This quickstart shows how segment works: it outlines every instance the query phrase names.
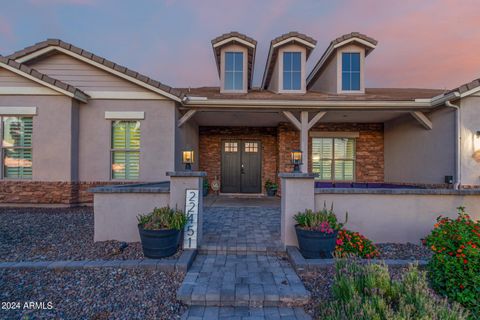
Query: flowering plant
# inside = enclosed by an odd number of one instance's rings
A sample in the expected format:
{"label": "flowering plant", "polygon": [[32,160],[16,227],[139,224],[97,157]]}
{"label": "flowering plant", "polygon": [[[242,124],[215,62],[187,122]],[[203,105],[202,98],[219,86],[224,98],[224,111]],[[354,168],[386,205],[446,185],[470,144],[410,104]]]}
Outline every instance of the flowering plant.
{"label": "flowering plant", "polygon": [[458,207],[458,217],[454,219],[439,216],[432,232],[421,242],[432,250],[435,253],[429,263],[429,276],[434,289],[441,294],[445,295],[471,309],[474,313],[480,313],[480,221],[473,221],[465,211],[464,207]]}
{"label": "flowering plant", "polygon": [[304,212],[300,212],[295,215],[294,218],[296,222],[299,227],[306,230],[317,231],[330,234],[341,229],[346,223],[348,219],[348,213],[346,213],[345,223],[339,223],[335,214],[333,210],[333,202],[330,209],[326,209],[326,205],[324,202],[324,207],[322,210],[315,212],[307,208]]}
{"label": "flowering plant", "polygon": [[346,229],[343,229],[339,231],[337,238],[336,245],[335,254],[340,257],[344,257],[355,256],[368,259],[374,258],[379,256],[379,252],[373,242],[362,235],[358,232],[354,232]]}

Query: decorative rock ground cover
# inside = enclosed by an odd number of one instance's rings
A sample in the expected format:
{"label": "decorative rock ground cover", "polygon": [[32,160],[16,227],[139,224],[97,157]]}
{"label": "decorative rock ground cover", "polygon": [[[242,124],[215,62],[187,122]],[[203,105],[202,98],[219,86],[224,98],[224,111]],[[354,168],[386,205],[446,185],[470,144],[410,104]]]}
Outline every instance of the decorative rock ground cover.
{"label": "decorative rock ground cover", "polygon": [[179,319],[186,308],[176,298],[175,294],[183,278],[183,273],[167,273],[149,269],[131,269],[97,268],[95,269],[80,269],[64,271],[50,270],[18,270],[6,269],[0,270],[0,302],[20,302],[22,307],[25,302],[39,302],[52,303],[53,308],[49,310],[33,310],[21,309],[0,310],[0,319],[130,319]]}

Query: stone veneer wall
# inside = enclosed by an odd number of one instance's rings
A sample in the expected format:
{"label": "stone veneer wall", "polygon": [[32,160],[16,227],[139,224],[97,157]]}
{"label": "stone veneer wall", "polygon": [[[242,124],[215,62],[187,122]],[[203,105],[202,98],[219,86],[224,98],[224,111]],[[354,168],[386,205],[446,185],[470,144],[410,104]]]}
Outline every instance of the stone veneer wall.
{"label": "stone veneer wall", "polygon": [[262,145],[262,191],[266,180],[278,181],[277,173],[278,171],[277,160],[278,156],[277,147],[277,128],[238,127],[199,127],[199,171],[207,171],[207,178],[209,182],[215,179],[215,175],[221,182],[221,144],[222,140],[234,140],[251,139],[260,140]]}
{"label": "stone veneer wall", "polygon": [[46,205],[51,204],[73,205],[78,204],[89,204],[93,203],[93,194],[87,190],[97,186],[122,184],[129,183],[138,183],[136,182],[118,182],[114,181],[92,182],[57,182],[35,181],[0,181],[0,203],[5,204],[42,204]]}
{"label": "stone veneer wall", "polygon": [[[360,123],[319,123],[312,128],[311,131],[325,131],[332,132],[336,131],[345,132],[358,132],[359,136],[356,140],[356,181],[361,182],[384,182],[384,144],[383,123],[377,123],[368,124]],[[300,148],[300,133],[290,123],[281,123],[278,128],[278,136],[279,166],[280,172],[288,172],[292,171],[292,167],[290,163],[290,154],[291,150]],[[311,160],[312,138],[309,138],[309,157],[308,161],[309,171],[311,171],[312,165]]]}

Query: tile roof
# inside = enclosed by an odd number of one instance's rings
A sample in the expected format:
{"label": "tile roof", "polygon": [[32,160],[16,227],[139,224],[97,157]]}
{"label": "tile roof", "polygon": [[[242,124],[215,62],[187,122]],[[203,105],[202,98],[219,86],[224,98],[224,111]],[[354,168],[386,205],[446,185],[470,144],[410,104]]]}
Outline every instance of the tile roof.
{"label": "tile roof", "polygon": [[216,63],[219,76],[220,76],[220,60],[221,62],[220,55],[221,49],[224,45],[215,47],[216,44],[222,41],[232,38],[238,38],[243,40],[253,45],[253,48],[238,42],[233,39],[228,44],[232,43],[236,43],[243,46],[247,47],[248,51],[248,63],[247,67],[248,79],[248,88],[251,88],[253,79],[255,57],[257,41],[252,38],[245,35],[235,31],[231,31],[233,32],[226,33],[215,38],[211,41]]}
{"label": "tile roof", "polygon": [[19,63],[14,60],[10,59],[7,57],[0,56],[0,63],[7,65],[31,76],[43,82],[47,83],[56,87],[62,90],[62,91],[66,91],[70,93],[77,99],[84,101],[88,100],[89,96],[86,93],[75,87],[62,81],[52,78],[51,77],[25,65],[26,64]]}
{"label": "tile roof", "polygon": [[303,94],[295,93],[276,93],[266,90],[254,89],[245,94],[231,93],[220,93],[219,87],[201,87],[197,88],[181,89],[185,96],[196,97],[206,97],[209,99],[222,99],[232,100],[236,99],[245,100],[294,100],[317,101],[413,101],[416,99],[427,99],[436,96],[445,92],[444,90],[436,89],[397,88],[367,88],[364,94],[333,94],[315,91],[310,90]]}
{"label": "tile roof", "polygon": [[448,94],[454,92],[458,92],[461,94],[462,94],[470,90],[480,87],[480,78],[478,79],[476,79],[468,83],[462,85],[454,89],[450,90],[445,94]]}
{"label": "tile roof", "polygon": [[[357,32],[351,32],[351,33],[343,35],[331,41],[329,45],[316,64],[307,78],[307,89],[311,87],[315,82],[318,78],[323,70],[323,68],[330,57],[335,50],[337,45],[345,41],[352,39],[360,39],[365,41],[375,46],[378,44],[378,41],[364,34]],[[374,48],[367,48],[365,55],[368,55]]]}
{"label": "tile roof", "polygon": [[81,56],[103,65],[111,69],[124,74],[137,80],[173,95],[179,97],[181,93],[180,91],[167,85],[161,83],[135,71],[122,66],[100,56],[94,54],[86,50],[84,50],[71,44],[58,39],[47,39],[47,40],[40,42],[16,52],[8,56],[9,59],[16,60],[37,51],[50,46],[56,46],[70,51]]}
{"label": "tile roof", "polygon": [[[294,38],[298,38],[303,40],[309,43],[314,47],[318,41],[304,34],[294,31],[293,31],[277,37],[271,41],[266,66],[265,64],[265,69],[262,84],[262,88],[266,89],[268,88],[276,61],[279,46],[275,46],[285,40],[292,39],[291,42],[295,42]],[[302,43],[297,43],[302,46],[305,46],[307,50],[307,54],[306,58],[307,60],[313,48],[305,45]],[[284,45],[289,43],[289,42]]]}

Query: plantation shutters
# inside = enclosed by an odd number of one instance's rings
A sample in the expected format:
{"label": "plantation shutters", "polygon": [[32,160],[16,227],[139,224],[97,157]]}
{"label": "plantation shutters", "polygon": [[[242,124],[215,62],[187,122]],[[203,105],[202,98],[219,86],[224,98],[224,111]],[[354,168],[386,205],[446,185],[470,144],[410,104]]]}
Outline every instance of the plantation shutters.
{"label": "plantation shutters", "polygon": [[355,176],[355,139],[351,138],[312,138],[312,168],[313,172],[318,174],[318,180],[353,181]]}
{"label": "plantation shutters", "polygon": [[2,143],[3,175],[5,178],[18,179],[32,179],[32,140],[33,122],[31,117],[2,117]]}
{"label": "plantation shutters", "polygon": [[140,139],[140,121],[112,121],[112,153],[111,157],[112,161],[112,179],[129,180],[135,180],[139,178]]}

